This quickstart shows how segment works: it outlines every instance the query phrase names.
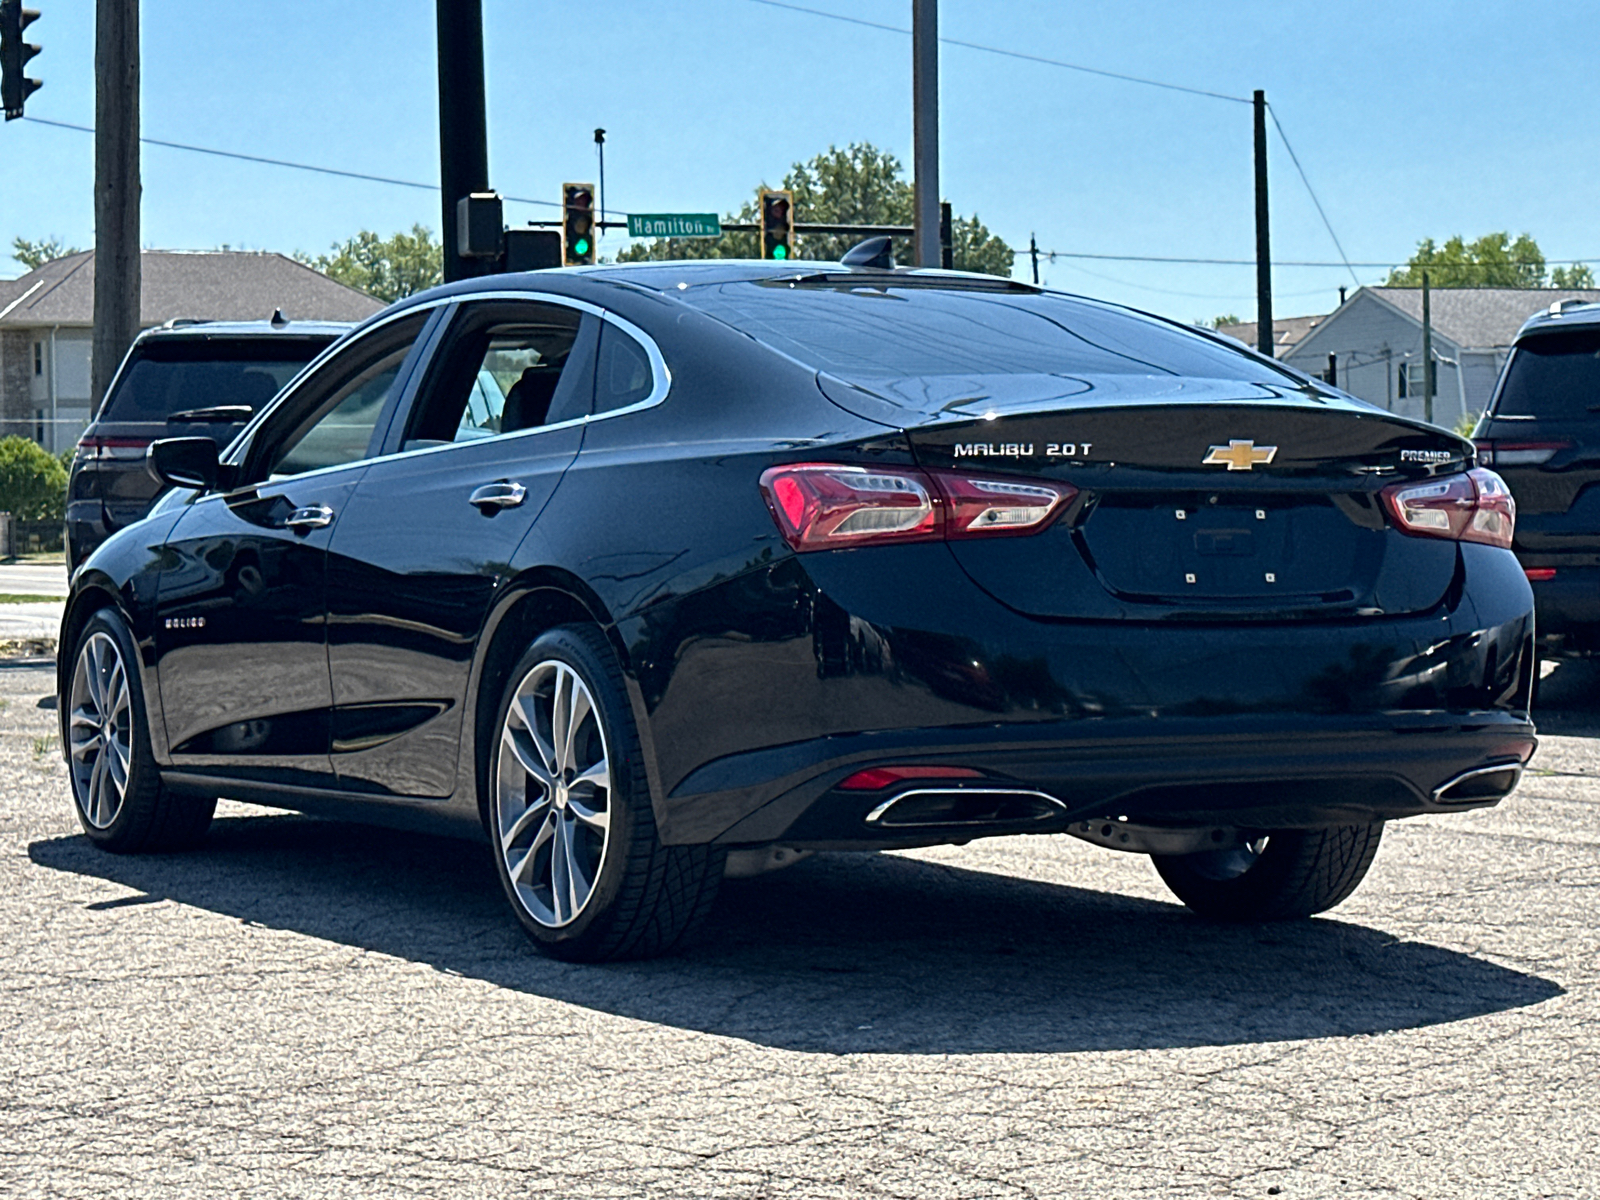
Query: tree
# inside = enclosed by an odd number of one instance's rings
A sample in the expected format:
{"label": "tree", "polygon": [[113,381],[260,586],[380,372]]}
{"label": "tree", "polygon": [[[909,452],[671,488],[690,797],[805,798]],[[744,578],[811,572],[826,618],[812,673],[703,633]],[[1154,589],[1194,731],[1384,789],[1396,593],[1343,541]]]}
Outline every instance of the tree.
{"label": "tree", "polygon": [[9,511],[18,521],[61,520],[68,475],[62,461],[29,439],[14,435],[0,438],[0,511]]}
{"label": "tree", "polygon": [[[794,164],[780,186],[793,192],[795,217],[798,223],[908,225],[913,222],[914,192],[897,157],[866,142],[841,149],[835,146],[805,162]],[[617,256],[621,262],[676,259],[759,258],[759,238],[755,233],[728,233],[717,239],[660,239],[628,247]],[[953,258],[956,269],[1010,276],[1014,257],[1011,248],[973,216],[953,218],[952,227]],[[858,240],[850,235],[801,234],[796,241],[801,258],[834,262]],[[758,220],[756,199],[752,198],[737,213],[724,216],[726,223],[753,223]],[[910,238],[896,238],[896,259],[911,261]]]}
{"label": "tree", "polygon": [[[1430,237],[1421,241],[1405,269],[1392,271],[1386,285],[1393,287],[1421,287],[1423,270],[1427,270],[1431,288],[1480,287],[1538,288],[1546,286],[1546,260],[1536,241],[1526,232],[1512,240],[1508,232],[1495,232],[1466,243],[1460,234],[1450,238],[1439,248]],[[1552,286],[1572,288],[1594,286],[1589,267],[1580,264],[1567,268],[1556,268],[1548,283]]]}
{"label": "tree", "polygon": [[343,243],[334,243],[331,253],[315,257],[297,251],[293,257],[339,282],[390,303],[440,283],[443,277],[442,248],[429,228],[416,223],[410,233],[398,232],[384,240],[372,231],[363,230]]}
{"label": "tree", "polygon": [[67,246],[54,236],[40,241],[33,241],[19,236],[13,239],[13,258],[21,263],[31,271],[50,261],[82,252],[79,248]]}

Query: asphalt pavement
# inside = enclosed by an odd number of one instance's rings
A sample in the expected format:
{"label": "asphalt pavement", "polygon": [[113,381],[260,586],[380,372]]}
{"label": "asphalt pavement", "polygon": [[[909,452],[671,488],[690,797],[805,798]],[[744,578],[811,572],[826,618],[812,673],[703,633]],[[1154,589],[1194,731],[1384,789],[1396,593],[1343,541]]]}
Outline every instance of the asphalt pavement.
{"label": "asphalt pavement", "polygon": [[1545,742],[1522,789],[1499,809],[1391,824],[1367,883],[1337,911],[1309,922],[1256,928],[1210,926],[1173,903],[1146,860],[1059,838],[1004,838],[916,853],[818,857],[775,875],[727,884],[706,942],[675,960],[597,967],[559,965],[534,955],[505,908],[483,847],[224,804],[204,848],[185,856],[115,857],[93,850],[77,832],[58,755],[49,667],[0,664],[0,1194],[11,1196],[870,1197],[1592,1197],[1600,1194],[1600,741],[1600,669],[1564,664],[1545,681]]}

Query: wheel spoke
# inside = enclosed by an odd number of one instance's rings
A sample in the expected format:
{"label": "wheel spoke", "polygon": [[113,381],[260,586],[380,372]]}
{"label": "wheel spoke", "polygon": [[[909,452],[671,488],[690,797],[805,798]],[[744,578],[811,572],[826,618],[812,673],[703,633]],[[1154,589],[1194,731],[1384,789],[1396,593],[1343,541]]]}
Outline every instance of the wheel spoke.
{"label": "wheel spoke", "polygon": [[583,721],[591,710],[591,701],[586,689],[581,688],[574,674],[566,728],[567,766],[575,768],[577,763],[577,744],[579,731]]}
{"label": "wheel spoke", "polygon": [[125,791],[129,768],[129,753],[113,734],[105,739],[105,744],[109,751],[107,767],[119,793]]}
{"label": "wheel spoke", "polygon": [[557,816],[554,820],[553,843],[551,850],[551,885],[552,905],[558,922],[563,924],[571,920],[576,908],[571,899],[570,854],[568,849],[569,831],[567,824]]}
{"label": "wheel spoke", "polygon": [[569,796],[568,807],[576,819],[604,836],[609,830],[610,811],[608,807],[603,808],[592,806],[578,796]]}
{"label": "wheel spoke", "polygon": [[502,848],[509,852],[515,843],[523,836],[532,825],[546,817],[550,810],[548,792],[545,797],[530,804],[516,819],[511,826],[502,836]]}
{"label": "wheel spoke", "polygon": [[565,855],[569,897],[571,914],[575,915],[582,907],[592,889],[579,861],[575,827],[564,822],[565,827],[562,848]]}
{"label": "wheel spoke", "polygon": [[503,729],[503,741],[511,751],[521,769],[537,781],[548,798],[554,786],[553,773],[548,764],[548,758],[531,727],[520,730],[514,729],[508,720]]}

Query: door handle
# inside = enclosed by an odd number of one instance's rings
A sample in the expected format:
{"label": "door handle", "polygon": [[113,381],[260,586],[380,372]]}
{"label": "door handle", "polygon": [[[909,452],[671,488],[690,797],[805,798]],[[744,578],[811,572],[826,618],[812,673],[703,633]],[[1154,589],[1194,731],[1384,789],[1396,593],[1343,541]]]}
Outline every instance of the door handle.
{"label": "door handle", "polygon": [[502,480],[480,486],[469,495],[469,503],[477,507],[486,515],[492,515],[493,511],[520,506],[527,497],[527,488],[519,482]]}
{"label": "door handle", "polygon": [[333,510],[324,504],[294,509],[285,521],[285,526],[298,532],[306,532],[313,529],[325,527],[332,523],[335,515]]}

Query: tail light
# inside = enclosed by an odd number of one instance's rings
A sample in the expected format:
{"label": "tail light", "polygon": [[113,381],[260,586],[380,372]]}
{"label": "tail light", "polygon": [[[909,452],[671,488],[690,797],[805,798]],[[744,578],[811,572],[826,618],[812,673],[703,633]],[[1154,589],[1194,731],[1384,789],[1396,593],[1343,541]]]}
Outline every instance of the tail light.
{"label": "tail light", "polygon": [[1543,464],[1555,456],[1559,451],[1571,448],[1571,443],[1563,441],[1518,442],[1482,440],[1476,442],[1478,463],[1487,467],[1530,466]]}
{"label": "tail light", "polygon": [[[98,437],[86,435],[77,444],[77,450],[80,456],[89,460],[121,458],[136,458],[142,455],[149,445],[152,439],[136,437]],[[115,452],[121,450],[139,452],[133,455],[122,455]]]}
{"label": "tail light", "polygon": [[1031,534],[1043,529],[1076,494],[1076,489],[1059,483],[972,475],[964,472],[905,468],[871,468],[853,465],[809,463],[770,468],[761,475],[760,487],[786,541],[797,552],[900,542]]}
{"label": "tail light", "polygon": [[1492,471],[1479,468],[1428,482],[1396,484],[1385,488],[1381,495],[1397,527],[1404,533],[1511,548],[1514,529],[1516,505],[1504,481]]}
{"label": "tail light", "polygon": [[1529,567],[1524,570],[1525,575],[1530,582],[1544,582],[1554,579],[1557,574],[1557,568],[1551,567]]}

